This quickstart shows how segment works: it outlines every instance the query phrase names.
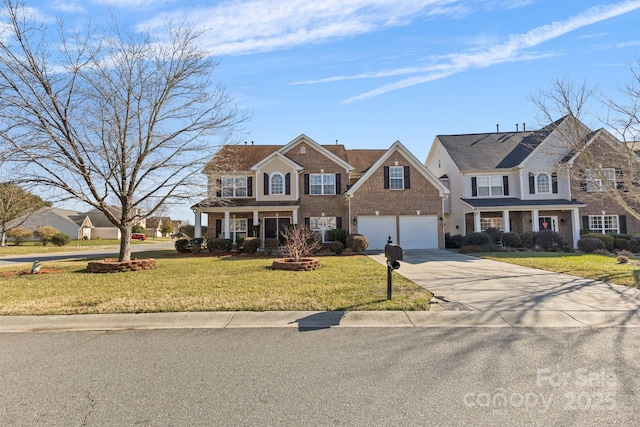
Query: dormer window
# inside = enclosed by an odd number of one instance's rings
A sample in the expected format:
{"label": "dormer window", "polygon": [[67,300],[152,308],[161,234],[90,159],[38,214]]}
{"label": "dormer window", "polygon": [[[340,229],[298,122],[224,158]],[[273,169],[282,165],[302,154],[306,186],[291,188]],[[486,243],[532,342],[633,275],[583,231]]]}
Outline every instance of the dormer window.
{"label": "dormer window", "polygon": [[536,177],[536,193],[541,194],[550,193],[551,191],[551,179],[549,175],[544,173],[542,174],[538,174]]}
{"label": "dormer window", "polygon": [[282,174],[278,173],[273,173],[270,177],[270,195],[280,195],[284,194],[284,178]]}
{"label": "dormer window", "polygon": [[306,154],[306,146],[304,145],[300,145],[299,150],[299,154]]}

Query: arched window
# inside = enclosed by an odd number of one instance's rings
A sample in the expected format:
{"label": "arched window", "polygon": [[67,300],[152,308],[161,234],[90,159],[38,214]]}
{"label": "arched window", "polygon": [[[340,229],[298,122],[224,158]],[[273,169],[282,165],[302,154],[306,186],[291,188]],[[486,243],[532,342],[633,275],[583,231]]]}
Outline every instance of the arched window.
{"label": "arched window", "polygon": [[538,174],[536,177],[536,193],[550,193],[551,191],[551,180],[549,175],[547,174]]}
{"label": "arched window", "polygon": [[271,175],[270,180],[270,194],[273,195],[279,195],[284,194],[284,178],[282,174],[278,173],[275,173]]}

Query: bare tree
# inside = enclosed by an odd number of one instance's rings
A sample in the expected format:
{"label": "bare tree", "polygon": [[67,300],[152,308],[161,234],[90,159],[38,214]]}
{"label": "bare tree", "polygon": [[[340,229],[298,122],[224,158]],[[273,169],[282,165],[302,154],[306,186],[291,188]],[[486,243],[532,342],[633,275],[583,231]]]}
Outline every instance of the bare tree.
{"label": "bare tree", "polygon": [[282,227],[282,235],[285,239],[284,248],[286,254],[296,262],[297,262],[304,256],[310,255],[321,247],[321,244],[319,240],[315,239],[315,232],[304,225],[290,225]]}
{"label": "bare tree", "polygon": [[115,18],[107,29],[91,27],[82,34],[75,34],[58,21],[57,31],[37,23],[23,3],[13,0],[4,0],[0,25],[0,143],[12,153],[10,161],[21,164],[21,180],[50,188],[67,197],[84,202],[101,211],[121,231],[120,261],[130,260],[131,227],[142,219],[154,214],[160,206],[183,202],[199,188],[199,176],[206,162],[245,118],[236,108],[224,89],[212,83],[212,73],[217,65],[198,44],[202,33],[185,25],[175,26],[167,22],[166,32],[154,39],[150,34],[125,31]]}
{"label": "bare tree", "polygon": [[45,206],[50,206],[50,203],[43,200],[38,196],[30,193],[18,185],[10,183],[0,183],[0,246],[5,246],[6,242],[6,233],[21,226],[29,217],[32,213]]}

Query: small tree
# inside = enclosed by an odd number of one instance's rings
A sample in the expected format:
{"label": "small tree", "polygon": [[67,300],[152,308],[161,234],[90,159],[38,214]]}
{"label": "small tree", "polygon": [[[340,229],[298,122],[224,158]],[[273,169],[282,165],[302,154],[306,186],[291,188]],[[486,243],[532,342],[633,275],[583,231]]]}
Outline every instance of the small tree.
{"label": "small tree", "polygon": [[303,256],[308,255],[318,250],[321,245],[319,241],[315,239],[315,233],[309,228],[303,225],[291,225],[282,227],[282,234],[285,240],[284,249],[286,254],[296,262],[298,262]]}
{"label": "small tree", "polygon": [[[5,234],[13,228],[20,227],[29,217],[35,211],[45,206],[50,206],[51,203],[46,202],[36,195],[30,193],[21,187],[13,183],[0,183],[0,246],[5,246]],[[11,221],[11,227],[8,225]]]}
{"label": "small tree", "polygon": [[174,230],[174,226],[172,222],[170,221],[164,221],[161,228],[161,233],[163,236],[167,236],[173,234]]}
{"label": "small tree", "polygon": [[34,236],[38,238],[42,243],[44,247],[57,234],[61,232],[53,226],[43,226],[36,229],[33,233]]}
{"label": "small tree", "polygon": [[14,244],[17,246],[21,244],[29,239],[33,236],[33,233],[29,230],[23,227],[16,227],[6,232],[7,237],[14,239]]}

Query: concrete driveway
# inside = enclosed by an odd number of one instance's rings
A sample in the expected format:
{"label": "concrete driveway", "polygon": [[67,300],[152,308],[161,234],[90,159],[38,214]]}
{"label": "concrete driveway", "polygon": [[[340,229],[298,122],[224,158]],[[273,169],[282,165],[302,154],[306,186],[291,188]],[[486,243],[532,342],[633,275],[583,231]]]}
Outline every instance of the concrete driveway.
{"label": "concrete driveway", "polygon": [[[536,319],[543,323],[545,319],[552,323],[554,318],[559,319],[570,317],[584,324],[598,324],[607,323],[618,324],[633,320],[637,322],[640,317],[640,289],[617,285],[561,274],[463,255],[455,252],[438,250],[406,250],[398,272],[434,294],[439,301],[439,306],[445,310],[499,312],[503,317]],[[387,264],[383,254],[369,255],[382,264]]]}

